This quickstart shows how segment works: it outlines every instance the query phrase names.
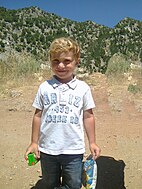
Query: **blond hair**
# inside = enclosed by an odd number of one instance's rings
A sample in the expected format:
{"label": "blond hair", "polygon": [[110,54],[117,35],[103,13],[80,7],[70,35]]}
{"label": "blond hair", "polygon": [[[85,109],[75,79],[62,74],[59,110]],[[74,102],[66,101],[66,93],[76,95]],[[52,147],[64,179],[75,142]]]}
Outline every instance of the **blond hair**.
{"label": "blond hair", "polygon": [[51,61],[52,54],[53,55],[59,53],[72,51],[74,55],[75,60],[76,59],[79,59],[80,57],[80,48],[78,43],[70,38],[60,37],[62,38],[58,38],[53,41],[50,46],[49,51],[49,60]]}

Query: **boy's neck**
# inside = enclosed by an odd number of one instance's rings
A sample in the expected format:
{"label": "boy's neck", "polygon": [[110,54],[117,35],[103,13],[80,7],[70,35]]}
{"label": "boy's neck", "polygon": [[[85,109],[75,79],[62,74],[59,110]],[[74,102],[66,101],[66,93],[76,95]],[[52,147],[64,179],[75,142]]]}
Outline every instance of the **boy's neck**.
{"label": "boy's neck", "polygon": [[63,79],[59,78],[55,75],[54,74],[55,79],[56,79],[61,83],[67,83],[71,81],[72,79],[73,81],[74,75],[72,75],[72,77],[68,79]]}

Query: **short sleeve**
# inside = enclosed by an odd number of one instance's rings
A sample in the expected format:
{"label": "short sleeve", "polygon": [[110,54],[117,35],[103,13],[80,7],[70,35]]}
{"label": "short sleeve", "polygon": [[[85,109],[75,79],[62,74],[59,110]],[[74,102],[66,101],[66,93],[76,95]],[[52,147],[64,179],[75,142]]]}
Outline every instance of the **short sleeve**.
{"label": "short sleeve", "polygon": [[83,110],[91,109],[95,107],[94,99],[93,98],[90,87],[88,85],[88,88],[85,94],[84,93],[83,104],[84,102]]}
{"label": "short sleeve", "polygon": [[43,96],[41,92],[41,87],[39,87],[38,91],[35,98],[33,103],[32,106],[40,110],[44,109],[43,108],[43,97],[41,96]]}

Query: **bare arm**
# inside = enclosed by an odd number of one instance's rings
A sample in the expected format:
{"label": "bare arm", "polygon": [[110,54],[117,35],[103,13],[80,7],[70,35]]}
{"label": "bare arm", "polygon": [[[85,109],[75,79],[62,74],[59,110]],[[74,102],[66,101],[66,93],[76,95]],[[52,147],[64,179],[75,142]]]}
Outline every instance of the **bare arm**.
{"label": "bare arm", "polygon": [[42,111],[38,109],[37,108],[33,117],[32,128],[31,143],[27,149],[25,154],[25,158],[27,158],[27,155],[32,152],[34,152],[37,158],[40,158],[40,156],[38,148],[38,142],[39,138],[40,126]]}
{"label": "bare arm", "polygon": [[95,142],[95,120],[94,115],[92,109],[90,109],[83,112],[85,113],[83,115],[84,127],[88,138],[90,150],[93,157],[93,159],[95,159],[99,157],[100,155],[100,151],[101,151],[100,149]]}
{"label": "bare arm", "polygon": [[32,129],[31,143],[37,143],[38,144],[39,135],[40,127],[41,117],[42,111],[37,109],[36,110],[33,118]]}

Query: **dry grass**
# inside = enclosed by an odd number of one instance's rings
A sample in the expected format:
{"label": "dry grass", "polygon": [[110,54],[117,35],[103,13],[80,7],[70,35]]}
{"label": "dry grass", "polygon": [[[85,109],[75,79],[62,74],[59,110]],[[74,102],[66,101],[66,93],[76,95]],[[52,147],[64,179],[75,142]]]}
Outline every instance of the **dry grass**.
{"label": "dry grass", "polygon": [[[41,82],[51,77],[52,73],[51,69],[46,65],[39,61],[29,54],[25,52],[19,53],[13,51],[3,55],[3,56],[0,60],[0,96],[5,96],[9,95],[9,90],[13,88],[19,87],[27,85],[32,85],[36,82]],[[133,62],[134,67],[132,69],[131,67],[131,63],[127,61],[125,56],[121,55],[114,55],[110,60],[108,64],[108,67],[106,73],[107,78],[110,85],[126,85],[126,88],[127,86],[129,92],[134,94],[142,92],[142,67],[138,66]],[[97,80],[93,76],[98,74],[94,73],[90,75],[86,71],[82,73],[78,70],[76,73],[79,79],[85,80],[89,85],[97,85]],[[41,65],[45,66],[44,67],[43,69]],[[100,77],[100,74],[97,76]]]}
{"label": "dry grass", "polygon": [[12,52],[8,52],[1,54],[0,65],[0,96],[7,96],[10,89],[27,85],[33,85],[35,82],[44,80],[46,78],[50,77],[51,73],[51,70],[46,65],[44,71],[41,66],[44,63],[39,60],[36,60],[33,56],[28,53],[24,52],[20,53],[14,52],[16,51],[10,51]]}

